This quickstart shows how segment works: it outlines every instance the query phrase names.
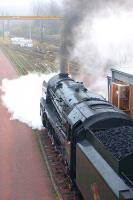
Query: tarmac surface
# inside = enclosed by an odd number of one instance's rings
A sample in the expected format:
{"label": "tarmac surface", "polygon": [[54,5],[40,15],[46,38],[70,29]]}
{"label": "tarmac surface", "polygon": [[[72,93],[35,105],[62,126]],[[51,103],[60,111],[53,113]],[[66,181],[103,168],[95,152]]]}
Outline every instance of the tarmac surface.
{"label": "tarmac surface", "polygon": [[[5,107],[3,106],[0,97],[0,200],[54,200],[55,198],[50,181],[47,174],[47,171],[43,162],[35,136],[31,128],[24,124],[20,122],[16,121],[10,121],[10,115]],[[0,85],[3,78],[12,79],[18,77],[13,67],[4,54],[0,50]],[[0,90],[0,96],[2,93]]]}

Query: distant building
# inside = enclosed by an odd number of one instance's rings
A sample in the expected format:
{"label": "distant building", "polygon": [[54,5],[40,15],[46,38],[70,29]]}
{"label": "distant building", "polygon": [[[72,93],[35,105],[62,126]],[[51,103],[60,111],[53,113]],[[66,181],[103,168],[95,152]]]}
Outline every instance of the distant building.
{"label": "distant building", "polygon": [[33,44],[31,39],[25,39],[20,42],[20,47],[31,47],[29,48],[33,47]]}
{"label": "distant building", "polygon": [[12,38],[11,39],[11,43],[15,45],[19,45],[24,39],[23,37],[14,37]]}
{"label": "distant building", "polygon": [[17,45],[21,47],[29,47],[29,48],[33,47],[33,41],[30,39],[26,39],[22,37],[13,37],[12,39],[11,37],[11,42],[13,45]]}
{"label": "distant building", "polygon": [[116,106],[120,109],[127,113],[131,116],[133,117],[133,74],[130,68],[123,68],[119,70],[113,69],[111,69],[111,74],[110,78],[108,75],[108,99],[112,104]]}

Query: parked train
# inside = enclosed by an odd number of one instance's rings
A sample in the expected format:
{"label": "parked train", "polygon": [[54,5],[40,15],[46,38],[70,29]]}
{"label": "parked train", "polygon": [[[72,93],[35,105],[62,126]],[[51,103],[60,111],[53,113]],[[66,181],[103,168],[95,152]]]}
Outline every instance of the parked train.
{"label": "parked train", "polygon": [[103,97],[92,92],[87,89],[82,82],[77,82],[72,79],[66,74],[60,73],[49,80],[46,92],[45,82],[43,83],[42,90],[42,97],[40,101],[40,111],[43,125],[49,130],[56,145],[59,150],[68,172],[73,182],[77,187],[85,200],[133,200],[133,189],[132,191],[133,183],[133,120],[126,114],[105,100]]}

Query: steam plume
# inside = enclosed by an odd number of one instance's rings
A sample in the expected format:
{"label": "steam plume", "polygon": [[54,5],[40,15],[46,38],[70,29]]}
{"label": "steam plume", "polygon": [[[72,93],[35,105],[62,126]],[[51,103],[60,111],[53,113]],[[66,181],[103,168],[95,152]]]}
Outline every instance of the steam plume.
{"label": "steam plume", "polygon": [[[111,0],[107,1],[103,0],[102,1],[94,0],[86,0],[82,1],[77,0],[73,1],[67,1],[65,5],[65,18],[64,45],[62,53],[62,57],[66,58],[61,65],[62,68],[66,70],[67,63],[71,60],[76,60],[80,66],[80,72],[82,76],[82,81],[87,80],[89,86],[99,92],[99,88],[105,90],[105,86],[102,85],[101,82],[103,83],[102,78],[105,79],[107,75],[108,71],[112,65],[122,66],[128,65],[133,66],[133,30],[132,26],[133,22],[133,2],[130,0],[125,1],[123,0]],[[99,85],[99,87],[94,87],[97,86]]]}
{"label": "steam plume", "polygon": [[16,119],[22,122],[26,123],[26,124],[34,129],[41,129],[42,125],[40,115],[40,106],[39,108],[40,102],[40,98],[42,94],[42,83],[45,79],[46,82],[54,75],[56,74],[52,73],[47,75],[31,74],[25,75],[13,80],[9,80],[5,79],[2,82],[2,84],[1,89],[4,93],[2,97],[2,101],[4,105],[5,106],[6,106],[8,110],[11,114],[11,120],[15,120]]}
{"label": "steam plume", "polygon": [[[75,43],[74,37],[75,39],[75,35],[74,31],[76,27],[78,27],[83,20],[87,15],[87,14],[92,12],[92,11],[97,9],[97,7],[102,7],[103,2],[102,2],[95,0],[75,0],[73,1],[68,0],[64,1],[64,23],[62,37],[61,56],[60,68],[61,72],[67,72],[67,66],[71,58],[72,51]],[[79,33],[82,30],[78,30]]]}
{"label": "steam plume", "polygon": [[[70,57],[70,53],[73,48],[74,42],[74,37],[73,33],[74,27],[78,26],[81,21],[82,21],[84,14],[85,11],[86,13],[86,9],[84,8],[87,8],[88,2],[87,0],[79,1],[81,0],[74,1],[66,0],[64,3],[64,24],[62,34],[62,40],[61,53],[61,57],[60,68],[61,72],[67,72],[67,67]],[[83,6],[86,5],[85,7]]]}

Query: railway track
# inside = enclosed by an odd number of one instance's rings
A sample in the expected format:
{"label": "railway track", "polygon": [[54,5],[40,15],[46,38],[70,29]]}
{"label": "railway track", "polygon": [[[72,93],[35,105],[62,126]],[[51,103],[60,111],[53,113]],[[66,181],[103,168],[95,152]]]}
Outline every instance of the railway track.
{"label": "railway track", "polygon": [[11,51],[7,48],[3,47],[2,48],[9,59],[10,59],[14,66],[17,73],[20,75],[22,74],[23,75],[27,74],[27,70],[26,69],[23,65],[20,59],[19,59],[15,56],[13,52],[9,52]]}
{"label": "railway track", "polygon": [[45,56],[38,52],[36,52],[33,50],[28,49],[28,50],[17,47],[14,47],[10,45],[7,45],[1,44],[1,46],[3,50],[14,65],[16,70],[18,74],[27,74],[28,72],[32,72],[34,71],[44,73],[48,73],[56,71],[57,66],[52,62],[47,59],[46,59],[43,57]]}
{"label": "railway track", "polygon": [[[54,72],[57,70],[59,63],[56,63],[56,58],[59,57],[59,52],[55,52],[51,54],[51,50],[50,52],[48,49],[43,51],[38,49],[33,49],[21,48],[17,46],[14,46],[10,44],[3,44],[2,42],[1,46],[4,51],[12,62],[13,63],[17,66],[17,70],[16,71],[20,74],[26,74],[27,72],[31,72],[35,71],[43,73],[49,73]],[[76,76],[80,74],[79,69],[80,68],[78,64],[74,62],[71,62],[69,65],[68,73],[74,75],[72,76]]]}
{"label": "railway track", "polygon": [[49,135],[47,131],[41,131],[43,132],[39,133],[40,140],[42,145],[43,151],[45,151],[47,161],[49,166],[46,168],[50,168],[50,172],[52,172],[52,177],[54,181],[57,188],[56,190],[58,191],[60,197],[58,198],[61,200],[81,200],[81,198],[78,191],[73,187],[72,186],[71,179],[70,181],[69,177],[66,172],[64,165],[61,160],[60,155],[58,151],[54,145],[50,137],[50,133]]}

